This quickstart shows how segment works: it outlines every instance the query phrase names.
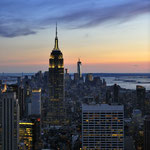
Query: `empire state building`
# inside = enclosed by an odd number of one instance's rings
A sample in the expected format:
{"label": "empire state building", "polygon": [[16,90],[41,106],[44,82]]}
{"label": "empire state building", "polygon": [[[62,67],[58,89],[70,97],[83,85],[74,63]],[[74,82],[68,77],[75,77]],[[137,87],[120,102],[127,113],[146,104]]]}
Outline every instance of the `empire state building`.
{"label": "empire state building", "polygon": [[58,44],[57,29],[57,25],[56,27],[56,33],[54,49],[52,51],[50,55],[49,64],[49,105],[47,115],[47,119],[46,119],[49,124],[49,126],[57,125],[60,126],[63,124],[64,124],[65,116],[64,99],[64,64],[63,55],[59,48]]}
{"label": "empire state building", "polygon": [[56,31],[55,44],[54,48],[51,53],[50,55],[49,64],[49,81],[50,89],[49,87],[50,92],[49,90],[49,95],[51,100],[53,99],[57,100],[55,99],[63,100],[64,98],[64,66],[63,55],[59,48],[58,43],[57,31],[57,27],[56,26]]}

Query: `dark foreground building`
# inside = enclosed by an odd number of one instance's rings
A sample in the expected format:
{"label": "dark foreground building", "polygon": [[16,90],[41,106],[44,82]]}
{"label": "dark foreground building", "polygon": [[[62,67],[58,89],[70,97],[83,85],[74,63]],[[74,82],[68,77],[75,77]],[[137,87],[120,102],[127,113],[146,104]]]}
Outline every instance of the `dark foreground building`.
{"label": "dark foreground building", "polygon": [[150,116],[147,116],[144,121],[144,150],[150,150]]}

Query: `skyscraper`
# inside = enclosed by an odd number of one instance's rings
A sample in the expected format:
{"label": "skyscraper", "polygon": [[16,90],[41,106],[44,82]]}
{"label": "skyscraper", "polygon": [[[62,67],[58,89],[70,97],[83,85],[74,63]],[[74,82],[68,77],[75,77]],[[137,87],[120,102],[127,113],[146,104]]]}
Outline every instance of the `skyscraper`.
{"label": "skyscraper", "polygon": [[34,89],[33,91],[32,89],[31,103],[31,115],[41,115],[41,89]]}
{"label": "skyscraper", "polygon": [[124,109],[122,105],[110,105],[106,104],[96,105],[91,105],[83,104],[82,107],[82,146],[83,150],[95,150],[100,149],[115,150],[123,150],[124,148]]}
{"label": "skyscraper", "polygon": [[25,114],[25,101],[24,92],[24,88],[21,86],[19,86],[18,89],[18,99],[20,110],[20,118],[21,120],[24,116]]}
{"label": "skyscraper", "polygon": [[20,122],[19,125],[19,138],[20,146],[19,144],[20,148],[18,149],[21,149],[21,145],[24,145],[25,149],[32,150],[34,146],[34,141],[35,143],[33,136],[34,138],[34,123],[30,122]]}
{"label": "skyscraper", "polygon": [[50,55],[49,64],[49,105],[48,107],[46,120],[47,122],[50,126],[57,125],[59,126],[63,124],[64,122],[65,117],[64,100],[64,64],[63,55],[59,48],[58,43],[57,31],[57,27],[56,25],[56,30],[55,45],[53,50],[52,51]]}
{"label": "skyscraper", "polygon": [[136,87],[137,101],[137,108],[143,111],[142,112],[144,115],[145,111],[145,101],[146,91],[145,87],[138,85]]}
{"label": "skyscraper", "polygon": [[80,58],[77,63],[77,71],[79,78],[82,78],[81,66],[82,64],[80,60]]}
{"label": "skyscraper", "polygon": [[3,150],[17,150],[18,148],[18,142],[19,136],[18,138],[19,120],[19,107],[18,100],[16,98],[16,94],[13,92],[5,92],[4,94],[3,92],[0,98],[0,149]]}
{"label": "skyscraper", "polygon": [[113,99],[112,103],[118,103],[119,101],[119,86],[116,84],[114,84],[113,87]]}
{"label": "skyscraper", "polygon": [[90,83],[93,81],[93,74],[89,73],[87,75],[86,73],[85,82],[85,83],[89,84]]}
{"label": "skyscraper", "polygon": [[145,120],[144,121],[144,150],[150,150],[150,116],[146,116]]}

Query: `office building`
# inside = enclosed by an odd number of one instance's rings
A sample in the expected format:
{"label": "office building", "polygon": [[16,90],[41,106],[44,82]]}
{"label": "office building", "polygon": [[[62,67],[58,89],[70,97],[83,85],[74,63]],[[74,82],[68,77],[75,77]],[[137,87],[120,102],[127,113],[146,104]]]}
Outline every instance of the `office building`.
{"label": "office building", "polygon": [[144,150],[150,150],[150,116],[146,116],[145,120],[144,121]]}
{"label": "office building", "polygon": [[59,48],[58,44],[57,29],[57,25],[56,27],[56,31],[55,44],[54,48],[51,53],[50,55],[49,64],[49,95],[48,106],[46,112],[47,112],[45,120],[43,120],[46,124],[47,127],[54,126],[60,126],[64,124],[65,118],[64,100],[64,64],[63,55]]}
{"label": "office building", "polygon": [[78,73],[74,73],[74,81],[75,83],[79,81],[79,77]]}
{"label": "office building", "polygon": [[41,115],[41,89],[34,89],[33,91],[32,89],[31,102],[31,115]]}
{"label": "office building", "polygon": [[82,78],[82,73],[81,68],[82,62],[81,64],[80,58],[77,63],[77,71],[79,79]]}
{"label": "office building", "polygon": [[41,127],[40,118],[34,117],[30,118],[30,121],[21,121],[19,124],[19,150],[24,150],[23,148],[27,149],[28,150],[37,150],[41,149],[41,142],[40,144],[41,136]]}
{"label": "office building", "polygon": [[145,101],[146,91],[145,87],[138,85],[136,87],[137,101],[137,108],[143,111],[142,112],[144,115],[145,111]]}
{"label": "office building", "polygon": [[93,75],[91,73],[87,73],[89,74],[86,74],[85,81],[87,84],[91,83],[93,80]]}
{"label": "office building", "polygon": [[116,84],[114,84],[113,87],[113,99],[112,103],[118,103],[119,101],[119,86]]}
{"label": "office building", "polygon": [[65,82],[67,83],[71,82],[71,77],[68,71],[68,69],[65,69]]}
{"label": "office building", "polygon": [[0,149],[3,150],[17,150],[18,148],[18,140],[19,136],[18,132],[19,128],[19,107],[18,100],[16,98],[16,94],[13,92],[5,92],[0,95]]}
{"label": "office building", "polygon": [[21,150],[21,147],[25,147],[25,149],[29,150],[33,150],[35,141],[34,140],[33,135],[34,137],[34,130],[33,132],[34,128],[34,123],[30,122],[20,122],[19,125],[19,145]]}
{"label": "office building", "polygon": [[18,99],[20,110],[20,119],[24,119],[23,118],[25,115],[25,102],[24,89],[22,86],[19,86],[18,89]]}
{"label": "office building", "polygon": [[124,148],[124,107],[121,105],[110,105],[106,104],[96,105],[89,104],[91,105],[85,104],[83,104],[82,107],[82,146],[83,150],[101,150],[99,149],[106,150],[123,150]]}

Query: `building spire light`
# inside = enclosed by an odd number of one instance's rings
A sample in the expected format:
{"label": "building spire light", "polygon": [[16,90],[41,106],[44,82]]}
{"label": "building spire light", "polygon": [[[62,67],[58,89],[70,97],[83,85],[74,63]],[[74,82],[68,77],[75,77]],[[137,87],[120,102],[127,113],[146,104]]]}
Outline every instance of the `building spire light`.
{"label": "building spire light", "polygon": [[57,36],[57,21],[56,23],[56,38]]}
{"label": "building spire light", "polygon": [[57,33],[58,35],[57,28],[57,21],[56,24],[56,32],[55,43],[54,50],[59,50],[58,44],[58,40]]}

